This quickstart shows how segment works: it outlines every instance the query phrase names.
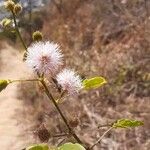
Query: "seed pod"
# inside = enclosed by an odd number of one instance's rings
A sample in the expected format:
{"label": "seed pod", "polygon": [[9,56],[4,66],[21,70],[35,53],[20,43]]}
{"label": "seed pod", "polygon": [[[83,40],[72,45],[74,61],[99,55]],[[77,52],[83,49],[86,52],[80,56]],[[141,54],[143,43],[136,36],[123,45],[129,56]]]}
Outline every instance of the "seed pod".
{"label": "seed pod", "polygon": [[12,11],[13,11],[15,4],[12,0],[7,0],[9,1],[4,2],[4,5],[7,10]]}
{"label": "seed pod", "polygon": [[15,5],[13,11],[15,14],[16,15],[18,15],[22,10],[22,6],[18,3],[16,4]]}
{"label": "seed pod", "polygon": [[36,41],[41,41],[43,38],[43,36],[41,32],[39,31],[35,31],[32,36],[33,40]]}
{"label": "seed pod", "polygon": [[9,83],[9,81],[7,80],[0,80],[0,92],[6,88]]}
{"label": "seed pod", "polygon": [[79,124],[79,120],[77,118],[73,118],[73,119],[69,121],[70,126],[73,128],[77,127]]}
{"label": "seed pod", "polygon": [[34,135],[37,135],[41,142],[48,142],[49,138],[50,138],[50,134],[48,130],[47,129],[43,123],[34,133],[36,134]]}

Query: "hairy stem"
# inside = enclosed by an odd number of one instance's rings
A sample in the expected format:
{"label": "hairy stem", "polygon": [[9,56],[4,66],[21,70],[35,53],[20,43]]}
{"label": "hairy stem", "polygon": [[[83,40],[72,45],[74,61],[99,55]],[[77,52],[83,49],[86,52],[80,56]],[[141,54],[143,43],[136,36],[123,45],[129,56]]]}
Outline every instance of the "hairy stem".
{"label": "hairy stem", "polygon": [[89,148],[88,149],[88,150],[92,150],[97,144],[101,142],[101,141],[108,132],[114,128],[112,127],[109,128],[109,129],[105,131],[101,137]]}

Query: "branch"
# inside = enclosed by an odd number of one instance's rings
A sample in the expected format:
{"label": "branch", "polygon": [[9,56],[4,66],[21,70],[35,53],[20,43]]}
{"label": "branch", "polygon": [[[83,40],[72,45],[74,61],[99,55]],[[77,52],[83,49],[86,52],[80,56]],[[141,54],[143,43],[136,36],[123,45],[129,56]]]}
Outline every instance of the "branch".
{"label": "branch", "polygon": [[66,125],[69,131],[76,140],[78,143],[83,144],[82,142],[72,129],[69,124],[66,118],[63,114],[57,103],[50,92],[49,91],[47,86],[44,80],[41,80],[41,82],[45,90],[45,92],[49,99],[50,100],[52,101],[55,107],[60,115],[62,119]]}
{"label": "branch", "polygon": [[98,143],[100,143],[103,138],[109,131],[113,129],[113,127],[111,127],[107,130],[106,130],[100,138],[87,150],[89,150],[93,149]]}
{"label": "branch", "polygon": [[16,19],[14,12],[12,11],[13,18],[15,26],[15,29],[17,33],[22,44],[25,50],[26,52],[27,50],[27,46],[25,44],[19,31]]}

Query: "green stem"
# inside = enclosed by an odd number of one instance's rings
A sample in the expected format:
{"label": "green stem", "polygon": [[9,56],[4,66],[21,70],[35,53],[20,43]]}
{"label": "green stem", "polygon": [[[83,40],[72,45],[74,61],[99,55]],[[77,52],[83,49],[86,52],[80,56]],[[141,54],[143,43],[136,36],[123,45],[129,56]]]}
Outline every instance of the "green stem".
{"label": "green stem", "polygon": [[101,137],[89,148],[87,149],[89,150],[93,149],[97,144],[101,142],[101,141],[108,132],[114,128],[112,127],[109,128],[109,129],[105,131]]}
{"label": "green stem", "polygon": [[51,100],[52,101],[55,107],[59,113],[61,117],[66,125],[69,131],[72,135],[77,141],[78,143],[83,144],[82,142],[72,129],[69,124],[66,118],[63,114],[57,103],[50,92],[49,91],[47,86],[44,80],[41,80],[41,82],[45,90],[45,92],[47,95],[50,101]]}
{"label": "green stem", "polygon": [[25,44],[19,31],[16,19],[14,12],[12,11],[13,18],[15,26],[15,29],[17,33],[22,44],[25,50],[26,52],[27,50],[27,48]]}
{"label": "green stem", "polygon": [[17,80],[11,80],[8,82],[12,83],[17,82],[22,82],[35,81],[40,81],[40,79],[19,79]]}

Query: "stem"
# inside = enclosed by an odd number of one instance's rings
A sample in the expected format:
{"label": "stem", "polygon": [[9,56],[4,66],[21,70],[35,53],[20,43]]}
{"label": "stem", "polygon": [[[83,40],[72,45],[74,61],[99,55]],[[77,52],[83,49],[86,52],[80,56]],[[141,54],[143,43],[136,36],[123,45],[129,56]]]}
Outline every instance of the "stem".
{"label": "stem", "polygon": [[10,83],[18,82],[22,82],[35,81],[40,81],[40,79],[20,79],[16,80],[10,80]]}
{"label": "stem", "polygon": [[64,134],[57,134],[52,137],[57,137],[55,138],[59,137],[58,138],[61,137],[68,136],[70,134],[66,133],[62,133]]}
{"label": "stem", "polygon": [[82,142],[72,129],[69,124],[67,120],[63,114],[57,103],[50,92],[49,91],[47,86],[44,80],[41,80],[41,82],[45,90],[45,92],[47,95],[50,101],[51,100],[52,101],[55,107],[59,113],[62,119],[66,125],[69,131],[72,135],[77,141],[78,143],[83,144]]}
{"label": "stem", "polygon": [[111,127],[107,130],[106,130],[100,138],[87,150],[89,150],[93,149],[98,143],[100,143],[103,138],[109,131],[113,129],[113,127]]}
{"label": "stem", "polygon": [[[50,100],[52,101],[55,107],[60,115],[62,119],[66,125],[71,135],[75,138],[77,142],[83,145],[83,144],[82,142],[72,129],[69,124],[67,120],[63,114],[61,110],[57,104],[57,103],[50,92],[49,91],[47,86],[44,80],[43,79],[41,80],[40,81],[43,86],[45,90],[45,92],[49,99]],[[12,10],[12,12],[15,25],[15,28],[18,35],[22,44],[26,51],[27,51],[27,48],[23,40],[19,31],[18,26],[16,20],[15,14],[13,12]],[[39,78],[42,77],[38,74],[37,74]]]}
{"label": "stem", "polygon": [[25,44],[19,31],[16,19],[14,12],[12,10],[13,20],[14,18],[15,29],[22,44],[25,50],[26,52],[27,50],[27,48]]}
{"label": "stem", "polygon": [[106,124],[104,125],[99,125],[98,128],[109,127],[113,126],[111,125],[113,124]]}

